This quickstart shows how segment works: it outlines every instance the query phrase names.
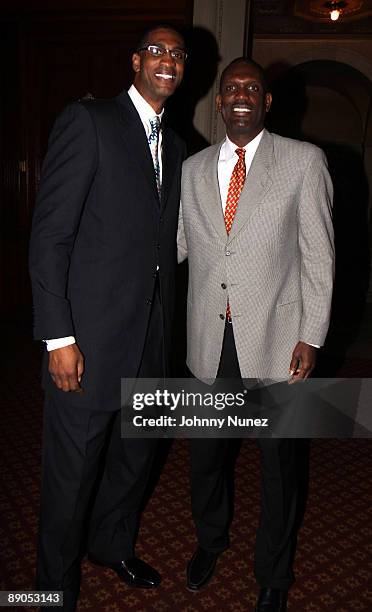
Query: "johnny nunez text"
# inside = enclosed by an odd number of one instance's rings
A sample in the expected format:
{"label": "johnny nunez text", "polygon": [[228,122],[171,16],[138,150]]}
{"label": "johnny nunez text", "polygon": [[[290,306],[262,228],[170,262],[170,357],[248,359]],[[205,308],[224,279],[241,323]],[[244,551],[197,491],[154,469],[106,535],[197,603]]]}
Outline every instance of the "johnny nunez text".
{"label": "johnny nunez text", "polygon": [[269,420],[266,418],[243,418],[235,416],[230,416],[218,418],[203,418],[194,416],[188,417],[182,415],[180,419],[173,417],[163,415],[156,418],[144,417],[141,415],[137,415],[133,417],[133,425],[137,427],[185,427],[189,428],[198,427],[216,427],[220,429],[225,426],[230,427],[269,427]]}

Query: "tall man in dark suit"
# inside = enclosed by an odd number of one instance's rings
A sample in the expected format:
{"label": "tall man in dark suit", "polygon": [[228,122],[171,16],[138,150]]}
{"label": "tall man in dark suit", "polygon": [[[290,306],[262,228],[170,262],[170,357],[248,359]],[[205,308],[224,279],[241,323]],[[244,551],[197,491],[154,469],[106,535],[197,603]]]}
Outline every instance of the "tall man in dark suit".
{"label": "tall man in dark suit", "polygon": [[[184,156],[183,144],[163,120],[163,105],[182,81],[186,55],[183,37],[173,28],[158,26],[146,32],[131,59],[135,75],[132,87],[112,100],[79,101],[67,107],[57,120],[51,135],[33,221],[30,250],[30,267],[35,311],[34,338],[46,340],[43,380],[45,391],[42,492],[37,569],[38,589],[64,590],[64,608],[74,611],[78,594],[81,540],[105,442],[113,427],[103,480],[94,511],[91,548],[98,560],[112,567],[126,583],[135,586],[156,587],[161,578],[153,568],[134,556],[134,542],[138,511],[154,454],[155,440],[120,440],[120,377],[146,377],[166,375],[174,295],[174,275],[176,263],[176,234],[179,204],[181,163]],[[108,498],[115,503],[115,508],[105,506]]]}
{"label": "tall man in dark suit", "polygon": [[[332,187],[323,152],[313,145],[271,134],[264,128],[264,119],[272,104],[262,67],[247,59],[239,58],[226,67],[221,77],[217,106],[226,126],[226,139],[190,158],[183,165],[179,243],[180,260],[188,255],[189,266],[187,363],[193,375],[201,379],[232,379],[240,386],[241,378],[299,380],[307,378],[315,366],[317,349],[324,342],[329,324],[334,264],[333,232],[331,219]],[[258,612],[278,612],[286,609],[287,592],[294,580],[292,565],[295,538],[296,486],[294,439],[260,438],[262,483],[261,514],[256,539],[254,570],[261,589],[256,608]],[[189,589],[198,590],[212,577],[218,555],[228,547],[228,493],[226,461],[228,439],[195,439],[191,440],[191,481],[192,507],[199,545],[188,566],[187,579]]]}

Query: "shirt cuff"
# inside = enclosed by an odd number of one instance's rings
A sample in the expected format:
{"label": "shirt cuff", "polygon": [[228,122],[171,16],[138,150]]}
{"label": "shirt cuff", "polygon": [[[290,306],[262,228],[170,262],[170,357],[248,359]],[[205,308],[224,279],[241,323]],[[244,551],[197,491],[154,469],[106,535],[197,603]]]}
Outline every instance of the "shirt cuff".
{"label": "shirt cuff", "polygon": [[308,345],[313,347],[315,348],[319,348],[317,349],[321,348],[320,345],[313,344],[311,343],[307,343]]}
{"label": "shirt cuff", "polygon": [[75,337],[71,336],[67,336],[69,337],[60,337],[62,338],[44,340],[45,343],[47,348],[48,352],[56,349],[65,347],[75,343],[76,342]]}

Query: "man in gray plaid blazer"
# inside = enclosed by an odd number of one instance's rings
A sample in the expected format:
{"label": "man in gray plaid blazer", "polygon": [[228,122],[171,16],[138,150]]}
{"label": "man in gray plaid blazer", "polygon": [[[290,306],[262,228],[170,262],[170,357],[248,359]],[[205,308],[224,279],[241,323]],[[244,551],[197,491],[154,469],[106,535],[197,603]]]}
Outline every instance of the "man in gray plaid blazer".
{"label": "man in gray plaid blazer", "polygon": [[[290,378],[290,383],[308,377],[315,365],[317,350],[324,342],[329,324],[334,265],[333,231],[331,218],[332,186],[323,152],[316,146],[271,134],[264,129],[264,120],[272,102],[262,68],[251,60],[237,58],[222,73],[217,105],[226,125],[227,135],[225,140],[189,158],[184,164],[178,242],[179,260],[189,257],[189,279],[187,313],[187,363],[192,375],[200,379],[233,378]],[[286,610],[287,592],[294,580],[292,564],[296,507],[296,487],[294,439],[258,439],[261,455],[262,487],[260,524],[257,532],[255,552],[255,576],[261,588],[256,609],[262,612]],[[228,547],[228,487],[226,471],[227,439],[192,439],[191,444],[191,473],[192,507],[199,545],[188,566],[187,581],[189,589],[198,590],[212,577],[218,555]]]}

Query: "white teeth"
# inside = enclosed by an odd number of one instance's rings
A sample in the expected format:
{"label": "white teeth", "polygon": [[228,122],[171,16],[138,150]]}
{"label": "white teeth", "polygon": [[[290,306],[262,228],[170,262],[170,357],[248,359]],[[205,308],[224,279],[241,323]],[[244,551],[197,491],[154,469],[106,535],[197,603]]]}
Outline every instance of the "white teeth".
{"label": "white teeth", "polygon": [[245,107],[233,107],[233,111],[236,112],[247,112],[247,113],[251,112],[251,109],[249,109]]}
{"label": "white teeth", "polygon": [[160,73],[156,73],[155,76],[161,78],[168,79],[166,80],[174,79],[174,76],[169,74]]}

